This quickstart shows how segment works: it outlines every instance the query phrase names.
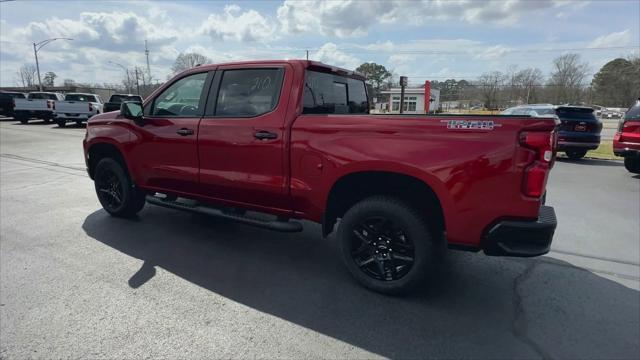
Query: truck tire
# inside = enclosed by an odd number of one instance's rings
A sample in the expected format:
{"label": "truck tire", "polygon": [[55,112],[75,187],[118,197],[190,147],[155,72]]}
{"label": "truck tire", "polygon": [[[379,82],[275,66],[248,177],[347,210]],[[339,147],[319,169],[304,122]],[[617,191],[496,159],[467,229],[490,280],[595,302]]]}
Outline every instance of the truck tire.
{"label": "truck tire", "polygon": [[633,156],[626,156],[624,159],[624,165],[627,170],[628,171],[632,173],[639,174],[640,174],[640,156],[635,156],[631,155]]}
{"label": "truck tire", "polygon": [[17,120],[22,124],[28,124],[28,118],[24,117],[17,117],[16,120]]}
{"label": "truck tire", "polygon": [[568,150],[565,152],[568,158],[572,160],[578,160],[582,158],[586,155],[587,151],[588,150]]}
{"label": "truck tire", "polygon": [[121,163],[111,158],[104,158],[98,162],[95,169],[94,182],[96,193],[101,204],[106,211],[113,216],[120,217],[133,217],[145,206],[145,193],[134,186],[127,173]]}
{"label": "truck tire", "polygon": [[374,291],[387,294],[396,294],[405,293],[423,284],[432,266],[438,262],[438,257],[443,255],[443,245],[432,233],[425,216],[406,203],[396,198],[383,196],[375,196],[360,201],[347,211],[339,225],[337,235],[346,267],[359,283]]}
{"label": "truck tire", "polygon": [[56,124],[57,122],[58,127],[62,128],[66,127],[66,120],[62,119],[63,120],[60,119],[56,120]]}

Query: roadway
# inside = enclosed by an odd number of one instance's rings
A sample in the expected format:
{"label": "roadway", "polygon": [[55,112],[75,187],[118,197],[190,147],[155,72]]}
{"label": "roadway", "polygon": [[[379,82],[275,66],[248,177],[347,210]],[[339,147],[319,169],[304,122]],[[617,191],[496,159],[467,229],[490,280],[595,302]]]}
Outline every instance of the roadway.
{"label": "roadway", "polygon": [[578,162],[558,161],[549,179],[548,204],[556,207],[559,223],[551,254],[534,259],[494,258],[478,253],[450,252],[441,271],[433,275],[423,291],[407,297],[390,297],[372,293],[355,284],[339,260],[335,239],[322,240],[318,225],[306,224],[303,234],[281,234],[148,205],[134,221],[112,218],[101,209],[84,168],[81,145],[84,128],[58,128],[36,122],[24,126],[9,120],[0,123],[0,358],[426,358],[640,358],[640,317],[640,177],[627,173],[619,161],[582,160]]}

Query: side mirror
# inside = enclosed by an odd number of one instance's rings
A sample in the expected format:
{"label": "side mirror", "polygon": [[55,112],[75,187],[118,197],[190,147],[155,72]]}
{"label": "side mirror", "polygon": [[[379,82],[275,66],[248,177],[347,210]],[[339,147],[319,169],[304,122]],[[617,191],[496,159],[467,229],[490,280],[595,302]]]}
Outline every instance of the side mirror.
{"label": "side mirror", "polygon": [[143,108],[141,103],[137,102],[123,102],[120,109],[121,115],[127,119],[132,120],[138,124],[143,123]]}

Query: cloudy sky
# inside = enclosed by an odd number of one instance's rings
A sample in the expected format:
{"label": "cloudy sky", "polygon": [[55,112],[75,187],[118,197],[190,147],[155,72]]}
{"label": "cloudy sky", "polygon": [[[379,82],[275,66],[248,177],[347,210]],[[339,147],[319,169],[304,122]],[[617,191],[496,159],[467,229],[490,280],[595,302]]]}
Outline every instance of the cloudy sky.
{"label": "cloudy sky", "polygon": [[39,52],[41,72],[54,71],[62,79],[93,83],[119,83],[124,75],[121,69],[108,62],[117,62],[127,67],[144,66],[144,39],[149,41],[151,71],[154,78],[167,79],[173,61],[180,52],[199,52],[218,62],[242,59],[305,58],[307,48],[312,59],[352,69],[364,62],[373,61],[384,65],[398,75],[408,75],[411,83],[418,84],[426,79],[441,80],[449,77],[475,79],[484,71],[505,70],[510,64],[520,68],[538,66],[546,75],[550,71],[552,58],[567,52],[577,52],[589,63],[593,72],[610,59],[638,52],[640,47],[640,1],[505,0],[495,1],[468,0],[464,1],[287,1],[190,2],[148,1],[133,2],[123,1],[9,1],[0,3],[0,86],[16,86],[16,71],[23,63],[34,63],[32,43],[54,37],[70,37],[75,41],[54,41]]}

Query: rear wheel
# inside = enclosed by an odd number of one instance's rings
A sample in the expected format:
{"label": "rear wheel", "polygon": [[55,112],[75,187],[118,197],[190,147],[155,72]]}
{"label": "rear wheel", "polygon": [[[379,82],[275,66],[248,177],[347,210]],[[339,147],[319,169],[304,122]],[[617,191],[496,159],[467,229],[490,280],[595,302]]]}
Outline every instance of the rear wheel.
{"label": "rear wheel", "polygon": [[588,150],[569,150],[565,152],[568,158],[572,160],[578,160],[582,158],[586,155],[587,151]]}
{"label": "rear wheel", "polygon": [[94,180],[95,189],[99,200],[104,209],[112,215],[119,217],[131,217],[138,213],[145,206],[145,193],[134,187],[126,171],[119,162],[111,158],[103,158],[96,166]]}
{"label": "rear wheel", "polygon": [[16,119],[22,124],[28,124],[28,118],[24,117],[17,117]]}
{"label": "rear wheel", "polygon": [[58,127],[62,128],[66,127],[66,120],[62,119],[58,119],[57,121],[56,119],[56,124],[57,122]]}
{"label": "rear wheel", "polygon": [[637,174],[640,174],[640,156],[626,156],[624,159],[624,163],[625,167],[629,172]]}
{"label": "rear wheel", "polygon": [[390,294],[404,293],[420,285],[425,279],[431,266],[435,264],[437,256],[442,254],[439,250],[440,246],[431,232],[424,216],[411,206],[396,198],[376,196],[361,201],[348,210],[341,221],[338,230],[338,237],[345,265],[358,282],[368,288],[378,292]]}

